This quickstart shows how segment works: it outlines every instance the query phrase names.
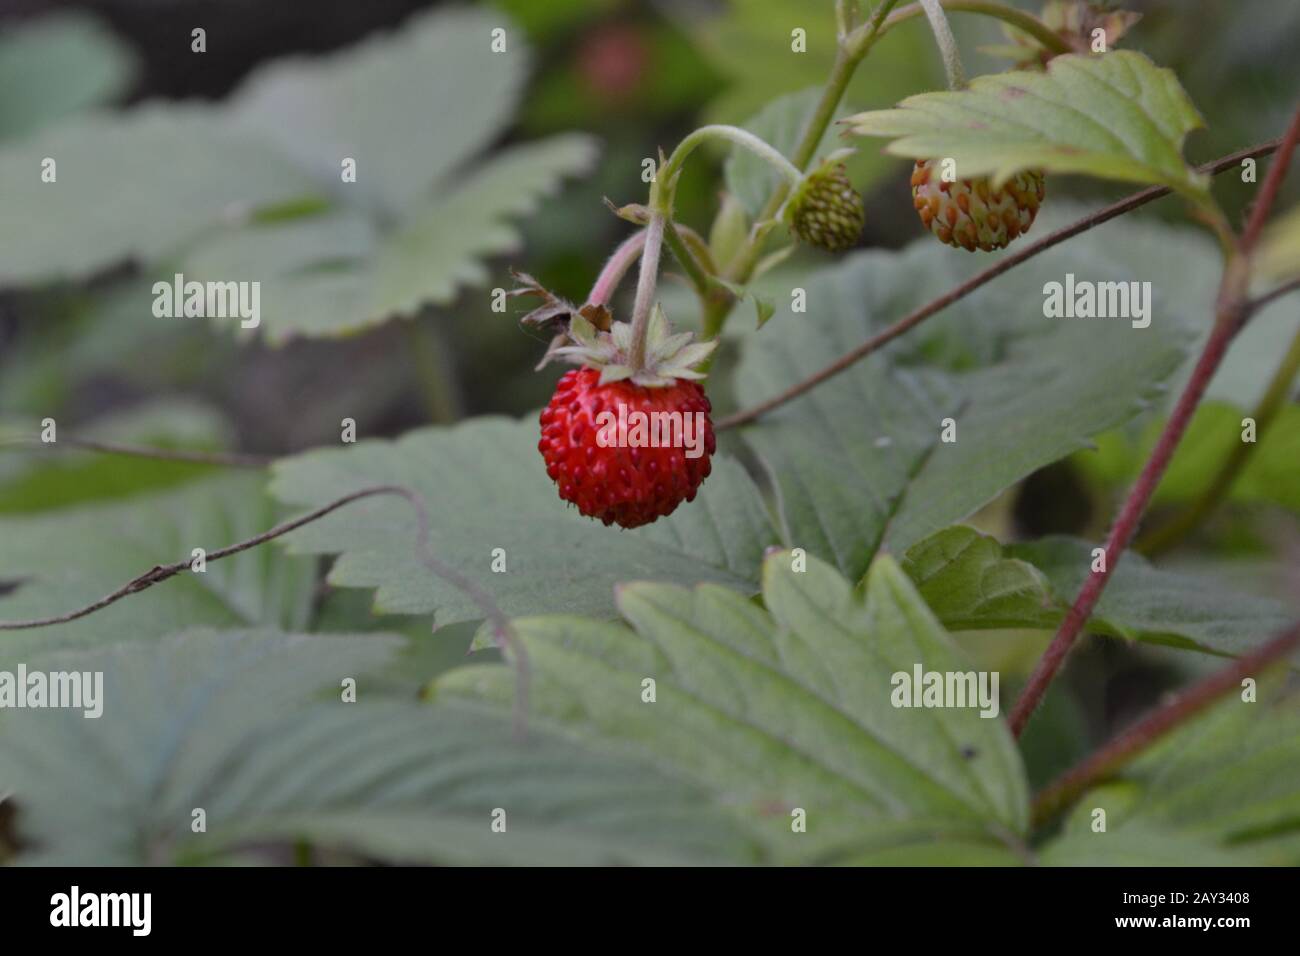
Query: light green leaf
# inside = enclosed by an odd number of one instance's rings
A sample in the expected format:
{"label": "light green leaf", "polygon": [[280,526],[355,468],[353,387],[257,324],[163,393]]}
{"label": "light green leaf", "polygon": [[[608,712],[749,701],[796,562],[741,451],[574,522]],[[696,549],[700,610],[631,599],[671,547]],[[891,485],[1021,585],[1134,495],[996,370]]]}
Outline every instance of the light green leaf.
{"label": "light green leaf", "polygon": [[[790,552],[778,552],[764,562],[763,609],[736,593],[713,585],[684,588],[640,583],[619,588],[619,609],[630,626],[568,616],[528,618],[515,623],[533,669],[531,699],[540,719],[609,750],[647,756],[665,773],[702,784],[764,841],[775,860],[831,862],[913,842],[916,855],[934,857],[933,840],[958,839],[995,856],[1025,830],[1024,772],[1005,724],[966,708],[899,709],[890,703],[895,673],[966,670],[957,650],[891,559],[878,559],[860,592],[815,558],[797,572]],[[434,681],[433,698],[486,698],[508,707],[513,687],[511,669],[497,665],[459,669]],[[807,833],[791,834],[793,809],[807,811]],[[655,680],[655,703],[642,701],[645,678]]]}
{"label": "light green leaf", "polygon": [[1293,837],[1300,822],[1300,775],[1294,771],[1300,763],[1300,697],[1282,681],[1270,678],[1259,681],[1256,702],[1244,701],[1240,693],[1231,693],[1209,712],[1179,728],[1122,771],[1121,779],[1084,794],[1066,823],[1066,834],[1081,832],[1091,807],[1107,808],[1107,826],[1114,843],[1122,846],[1126,835],[1156,830],[1178,840],[1199,842],[1233,854],[1238,864],[1300,865],[1300,846]]}
{"label": "light green leaf", "polygon": [[[849,577],[859,577],[882,542],[898,551],[963,518],[1030,473],[1088,444],[1090,437],[1131,419],[1161,396],[1162,383],[1178,369],[1186,350],[1186,336],[1177,317],[1160,306],[1150,328],[1134,329],[1128,320],[1068,320],[1044,318],[1041,311],[1043,277],[1072,271],[1094,279],[1131,277],[1080,238],[1067,254],[1040,256],[1034,278],[999,282],[954,305],[922,327],[750,425],[742,432],[773,475],[788,542],[834,561]],[[880,330],[951,285],[959,252],[926,240],[898,254],[864,253],[796,279],[807,292],[807,312],[795,315],[786,303],[763,331],[745,340],[736,383],[741,405],[757,403],[823,369]]]}
{"label": "light green leaf", "polygon": [[[591,138],[571,133],[476,160],[511,117],[526,74],[528,58],[522,34],[500,15],[474,8],[425,13],[397,33],[327,57],[272,65],[254,75],[225,107],[147,106],[118,117],[86,119],[0,153],[0,174],[12,222],[25,224],[0,258],[0,283],[20,284],[85,277],[124,259],[135,259],[169,283],[178,271],[187,281],[259,283],[261,333],[277,344],[295,336],[338,336],[453,300],[462,288],[487,281],[483,259],[518,249],[522,240],[510,221],[531,213],[564,177],[590,167],[596,151]],[[491,30],[506,28],[508,53],[491,53]],[[41,182],[42,158],[57,160],[58,182]],[[343,163],[356,161],[356,182],[343,182]],[[212,320],[236,329],[236,319],[216,317]]]}
{"label": "light green leaf", "polygon": [[[1243,419],[1250,414],[1223,402],[1205,402],[1199,407],[1152,499],[1154,505],[1183,505],[1202,494],[1231,453],[1242,445]],[[1296,462],[1300,460],[1300,405],[1283,405],[1267,428],[1256,433],[1257,441],[1226,495],[1227,500],[1242,503],[1273,503],[1300,513],[1300,483],[1296,479]],[[1082,453],[1074,459],[1085,472],[1104,485],[1112,487],[1126,486],[1136,477],[1166,422],[1161,419],[1149,421],[1139,434],[1116,432],[1100,437],[1097,453]]]}
{"label": "light green leaf", "polygon": [[[39,419],[14,419],[11,424],[0,420],[0,514],[62,508],[78,503],[119,497],[149,489],[169,487],[189,481],[212,470],[211,466],[175,461],[155,460],[26,444],[40,435]],[[229,424],[214,408],[190,399],[171,397],[100,417],[77,429],[76,437],[166,449],[216,451],[229,447],[232,436]],[[6,445],[11,439],[22,444]]]}
{"label": "light green leaf", "polygon": [[[314,507],[357,488],[380,483],[403,483],[423,496],[431,518],[433,551],[492,595],[509,615],[565,611],[602,615],[613,613],[613,585],[630,578],[686,583],[709,581],[743,589],[754,587],[763,550],[779,540],[756,487],[737,462],[719,454],[695,502],[683,505],[670,517],[631,532],[607,528],[560,500],[537,449],[537,424],[482,417],[454,428],[429,428],[411,432],[395,442],[368,441],[343,449],[321,449],[276,463],[271,493],[293,506]],[[431,574],[415,557],[415,528],[409,504],[399,500],[375,499],[361,502],[298,531],[288,538],[295,553],[340,554],[328,577],[336,586],[377,588],[376,609],[393,613],[435,613],[438,624],[483,617],[481,609],[454,587]],[[505,548],[507,573],[492,573],[493,548]]]}
{"label": "light green leaf", "polygon": [[909,548],[901,558],[900,564],[936,616],[950,631],[986,628],[1048,628],[1059,622],[1063,611],[1045,576],[1030,563],[1005,556],[1004,549],[997,540],[965,526],[954,526],[930,536]]}
{"label": "light green leaf", "polygon": [[6,35],[0,39],[0,139],[17,138],[87,108],[102,104],[123,93],[130,81],[135,67],[129,48],[94,17],[78,12],[59,12],[27,22],[15,21],[6,24]]}
{"label": "light green leaf", "polygon": [[[1090,570],[1092,544],[1063,536],[1006,546],[968,527],[952,527],[925,539],[907,551],[901,563],[936,615],[948,629],[1056,628]],[[1211,579],[1157,569],[1138,554],[1124,554],[1088,624],[1091,631],[1132,639],[1197,649],[1217,654],[1234,655],[1249,651],[1280,631],[1290,619],[1282,603],[1229,591]]]}
{"label": "light green leaf", "polygon": [[[264,477],[250,474],[202,480],[171,491],[127,498],[115,503],[77,506],[33,515],[0,518],[0,581],[18,586],[0,598],[0,620],[25,620],[67,613],[109,594],[154,566],[190,559],[195,547],[209,552],[264,531],[276,523],[278,511],[262,490]],[[204,573],[184,573],[79,620],[36,629],[0,632],[0,668],[40,651],[149,639],[189,626],[241,627],[263,625],[300,629],[307,624],[317,574],[313,561],[294,560],[266,546],[208,564]]]}
{"label": "light green leaf", "polygon": [[[742,3],[719,5],[676,3],[667,5],[666,11],[727,81],[708,104],[706,118],[711,122],[742,123],[790,91],[824,86],[832,70],[838,48],[832,3],[815,3],[792,6],[788,0],[746,0]],[[943,76],[932,38],[922,29],[898,29],[870,52],[871,67],[859,69],[850,81],[843,100],[864,107],[886,106],[915,90],[929,88]],[[796,27],[806,32],[806,49],[800,53],[792,49],[792,32]],[[889,162],[878,162],[869,170],[872,179],[889,172]]]}
{"label": "light green leaf", "polygon": [[[306,636],[254,631],[193,631],[164,639],[157,647],[119,646],[88,653],[51,655],[30,664],[33,668],[103,672],[103,716],[87,721],[80,711],[11,711],[0,718],[0,791],[11,790],[19,809],[20,834],[36,847],[23,861],[82,865],[211,863],[300,841],[391,862],[472,863],[629,863],[751,860],[755,851],[699,790],[670,780],[630,761],[588,755],[535,729],[524,742],[513,739],[508,721],[453,705],[432,708],[375,697],[372,673],[390,659],[401,641],[391,635]],[[357,680],[358,703],[342,703],[339,687],[345,677]],[[493,810],[506,808],[506,834],[492,832]],[[204,810],[206,833],[193,833],[194,808]]]}
{"label": "light green leaf", "polygon": [[[1251,859],[1207,840],[1138,824],[1112,829],[1108,818],[1106,832],[1094,832],[1089,828],[1077,827],[1048,842],[1036,856],[1042,866],[1096,867],[1238,867],[1251,864]],[[1090,809],[1107,809],[1104,805],[1091,801]]]}
{"label": "light green leaf", "polygon": [[[1231,592],[1210,580],[1156,568],[1139,555],[1126,552],[1098,604],[1092,625],[1099,631],[1125,637],[1231,655],[1245,653],[1280,631],[1292,620],[1284,604],[1264,598]],[[1092,544],[1075,539],[1053,537],[1007,547],[1007,556],[1030,563],[1044,573],[1059,600],[1072,601],[1090,571]]]}
{"label": "light green leaf", "polygon": [[554,192],[563,178],[589,168],[596,157],[595,144],[589,137],[571,134],[520,146],[496,157],[422,209],[417,209],[383,249],[375,266],[378,302],[374,311],[384,314],[409,314],[424,303],[449,303],[461,286],[485,284],[488,272],[481,262],[484,257],[519,250],[521,238],[507,220],[534,212],[540,198]]}
{"label": "light green leaf", "polygon": [[[221,222],[237,221],[260,206],[317,193],[319,188],[307,175],[254,136],[231,129],[213,108],[149,105],[120,116],[97,115],[71,121],[0,151],[0,184],[5,196],[4,256],[0,256],[0,284],[19,285],[62,279],[79,280],[126,258],[153,263]],[[42,162],[46,157],[56,160],[57,181],[42,182]],[[136,307],[147,311],[152,302],[145,298]]]}
{"label": "light green leaf", "polygon": [[[235,95],[230,107],[232,123],[256,134],[333,186],[340,197],[354,201],[359,197],[398,213],[485,148],[510,118],[526,78],[530,58],[522,33],[514,30],[508,18],[488,10],[465,7],[432,11],[411,20],[399,31],[323,57],[273,63],[254,74]],[[356,183],[340,184],[341,161],[346,157],[357,160]],[[493,28],[507,29],[507,53],[495,54],[490,49]]]}
{"label": "light green leaf", "polygon": [[1256,256],[1256,269],[1258,274],[1277,281],[1287,281],[1300,275],[1300,205],[1273,220],[1266,229]]}
{"label": "light green leaf", "polygon": [[1180,155],[1185,134],[1205,124],[1171,70],[1158,68],[1141,53],[1121,49],[1099,56],[1069,54],[1052,58],[1045,72],[1016,71],[977,77],[966,90],[915,95],[903,100],[896,109],[862,113],[846,121],[857,135],[890,137],[889,153],[914,159],[953,158],[961,178],[991,176],[996,187],[1025,169],[1084,174],[1129,182],[1165,185],[1188,194],[1205,195],[1209,179],[1191,169]]}
{"label": "light green leaf", "polygon": [[447,192],[414,204],[389,232],[355,211],[335,211],[328,214],[225,230],[193,249],[176,268],[190,281],[224,281],[233,275],[261,282],[261,334],[277,344],[296,336],[340,336],[399,316],[412,317],[428,305],[446,305],[467,285],[482,285],[488,276],[482,258],[519,249],[520,236],[508,220],[534,211],[539,198],[554,191],[562,177],[589,165],[595,153],[590,138],[568,135],[520,146],[498,156],[463,180],[446,184]]}

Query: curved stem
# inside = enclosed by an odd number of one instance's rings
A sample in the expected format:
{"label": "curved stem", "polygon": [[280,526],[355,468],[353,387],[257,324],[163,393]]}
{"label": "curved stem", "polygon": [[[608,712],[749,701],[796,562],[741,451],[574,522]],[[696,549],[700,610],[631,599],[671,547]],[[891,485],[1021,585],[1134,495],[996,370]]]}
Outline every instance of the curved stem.
{"label": "curved stem", "polygon": [[[1237,441],[1211,482],[1188,508],[1167,524],[1140,538],[1134,548],[1150,556],[1161,553],[1174,546],[1213,512],[1228,493],[1270,424],[1285,403],[1300,366],[1300,328],[1281,363],[1275,372],[1263,396],[1251,414],[1256,426],[1255,442]],[[1256,310],[1260,304],[1257,299],[1250,307]]]}
{"label": "curved stem", "polygon": [[[809,164],[858,65],[874,44],[890,27],[924,13],[923,8],[916,4],[894,11],[900,0],[880,0],[870,19],[841,40],[830,77],[791,157],[792,164],[802,171]],[[1069,45],[1036,17],[1016,8],[987,0],[947,0],[943,4],[946,9],[981,14],[998,19],[1018,28],[1037,39],[1044,47],[1056,53],[1071,53]],[[727,278],[739,285],[747,282],[761,257],[765,233],[751,236],[732,261],[723,267]],[[717,301],[705,310],[704,327],[721,330],[734,306],[734,301]],[[773,218],[785,202],[791,186],[784,182],[771,196],[758,218],[759,222]]]}
{"label": "curved stem", "polygon": [[[1038,662],[1009,717],[1011,731],[1018,737],[1039,703],[1090,616],[1125,550],[1131,542],[1141,518],[1209,383],[1213,377],[1241,323],[1240,309],[1220,309],[1212,332],[1195,366],[1192,374],[1152,452],[1118,514],[1105,543],[1102,568],[1090,574],[1052,640]],[[1232,274],[1244,272],[1238,257],[1224,267],[1223,289],[1238,281],[1231,278]]]}
{"label": "curved stem", "polygon": [[842,41],[853,29],[858,15],[857,0],[835,0],[835,11],[837,35]]}
{"label": "curved stem", "polygon": [[1217,700],[1241,686],[1241,681],[1276,663],[1300,646],[1300,623],[1180,693],[1165,705],[1140,719],[1082,762],[1063,774],[1036,795],[1031,812],[1033,826],[1040,826],[1065,809],[1090,788],[1112,776],[1116,771],[1168,733],[1205,710]]}
{"label": "curved stem", "polygon": [[729,295],[726,289],[719,285],[710,269],[708,260],[703,257],[707,254],[707,248],[700,245],[702,241],[698,235],[675,224],[673,228],[666,228],[664,234],[665,243],[686,272],[697,294],[702,300],[706,300],[718,290]]}
{"label": "curved stem", "polygon": [[[1044,251],[1094,227],[1170,194],[1168,187],[1150,187],[1101,209],[1026,246],[1017,252],[1003,257],[991,266],[909,314],[823,368],[770,399],[725,417],[715,424],[716,431],[746,424],[798,397],[852,366],[921,322],[1018,265]],[[1265,155],[1277,149],[1281,141],[1275,140],[1235,152],[1198,168],[1201,173],[1217,174],[1237,166],[1243,159]]]}
{"label": "curved stem", "polygon": [[1300,290],[1300,276],[1273,288],[1257,297],[1252,304],[1255,310],[1261,309],[1275,300]]}
{"label": "curved stem", "polygon": [[[812,160],[857,67],[882,32],[887,16],[900,0],[880,0],[869,21],[858,27],[840,40],[831,73],[814,110],[804,127],[789,162],[801,173]],[[767,232],[763,230],[754,230],[731,262],[722,266],[727,278],[739,285],[748,281],[761,257]],[[713,337],[720,333],[736,303],[734,297],[717,297],[706,305],[702,326],[707,330],[713,330]],[[791,181],[788,177],[770,196],[757,218],[757,224],[772,220],[782,208],[797,180]]]}
{"label": "curved stem", "polygon": [[646,240],[646,233],[644,229],[639,229],[620,244],[611,255],[596,280],[587,298],[587,303],[594,305],[607,305],[633,262],[640,256]]}
{"label": "curved stem", "polygon": [[673,183],[688,156],[701,144],[711,139],[723,140],[747,149],[770,165],[783,176],[790,185],[797,184],[803,176],[800,170],[778,150],[756,135],[739,127],[715,124],[698,128],[682,140],[657,173],[657,199],[654,204],[661,212],[671,213]]}
{"label": "curved stem", "polygon": [[1209,383],[1233,339],[1249,317],[1251,305],[1247,297],[1250,275],[1250,255],[1274,202],[1300,137],[1300,106],[1297,106],[1260,190],[1260,196],[1250,214],[1239,245],[1225,261],[1215,306],[1215,323],[1188,382],[1173,409],[1153,451],[1118,514],[1106,542],[1104,568],[1089,575],[1061,625],[1036,666],[1009,717],[1011,728],[1017,737],[1040,702],[1090,616],[1136,530],[1138,524]]}
{"label": "curved stem", "polygon": [[[987,16],[1004,22],[1031,36],[1045,48],[1056,54],[1071,53],[1072,49],[1066,41],[1037,17],[1023,10],[990,0],[939,0],[945,10],[952,12],[965,12]],[[923,15],[925,11],[920,3],[913,3],[896,11],[886,19],[881,34],[898,24]]]}
{"label": "curved stem", "polygon": [[[526,649],[515,634],[506,615],[492,597],[476,583],[434,555],[430,546],[430,520],[424,501],[416,492],[402,485],[376,485],[355,490],[301,516],[284,522],[240,542],[207,552],[205,561],[213,562],[247,551],[322,518],[356,501],[374,496],[393,495],[403,498],[416,512],[416,557],[426,568],[466,594],[480,609],[491,626],[498,643],[512,654],[516,671],[516,695],[514,703],[515,731],[522,735],[527,708],[529,673],[529,660]],[[180,574],[191,571],[192,559],[186,558],[171,564],[157,565],[138,575],[116,590],[82,608],[38,620],[0,621],[0,631],[38,628],[78,620]]]}
{"label": "curved stem", "polygon": [[[819,101],[802,134],[792,158],[793,164],[801,170],[810,163],[857,66],[870,44],[859,44],[855,50],[846,42],[839,49],[831,75]],[[723,266],[727,278],[741,286],[749,280],[762,254],[767,230],[754,229],[731,262]],[[756,218],[757,225],[774,219],[786,201],[794,184],[786,180],[774,191]],[[721,331],[734,305],[734,301],[719,301],[706,311],[703,326]],[[881,10],[893,5],[887,0],[881,3]]]}
{"label": "curved stem", "polygon": [[665,215],[657,208],[651,211],[650,220],[645,230],[646,236],[642,256],[632,320],[632,344],[629,363],[635,371],[645,366],[645,340],[652,308],[665,229]]}
{"label": "curved stem", "polygon": [[967,85],[958,47],[939,0],[918,0],[924,11],[942,56],[949,89],[954,90],[964,89]]}

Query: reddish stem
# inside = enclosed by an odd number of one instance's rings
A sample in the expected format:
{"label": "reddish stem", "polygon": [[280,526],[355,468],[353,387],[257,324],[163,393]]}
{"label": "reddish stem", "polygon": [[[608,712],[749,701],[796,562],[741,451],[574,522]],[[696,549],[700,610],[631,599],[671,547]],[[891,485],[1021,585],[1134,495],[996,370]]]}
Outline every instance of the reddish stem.
{"label": "reddish stem", "polygon": [[1087,622],[1125,549],[1131,542],[1147,506],[1202,397],[1234,337],[1250,313],[1246,295],[1249,278],[1247,255],[1257,240],[1300,135],[1300,109],[1296,111],[1272,163],[1237,250],[1231,251],[1225,265],[1216,304],[1216,321],[1189,380],[1144,467],[1117,516],[1106,543],[1102,570],[1091,572],[1049,646],[1037,664],[1008,719],[1013,733],[1019,736]]}
{"label": "reddish stem", "polygon": [[1295,111],[1279,148],[1270,165],[1269,171],[1261,187],[1258,199],[1252,208],[1249,218],[1242,232],[1241,249],[1246,254],[1251,253],[1258,242],[1265,223],[1274,204],[1279,189],[1300,138],[1300,106]]}
{"label": "reddish stem", "polygon": [[1132,539],[1142,516],[1207,387],[1239,326],[1239,322],[1230,316],[1220,316],[1188,382],[1140,475],[1124,503],[1106,541],[1102,569],[1091,573],[1048,647],[1037,664],[1009,717],[1012,732],[1018,736],[1036,707],[1093,610],[1120,558]]}
{"label": "reddish stem", "polygon": [[1032,815],[1035,826],[1040,825],[1065,808],[1081,793],[1112,776],[1117,770],[1169,732],[1203,711],[1220,698],[1241,685],[1243,679],[1253,675],[1288,655],[1300,645],[1300,623],[1181,692],[1168,703],[1140,719],[1086,759],[1060,776],[1037,795],[1034,801]]}
{"label": "reddish stem", "polygon": [[624,240],[610,256],[593,286],[587,299],[587,304],[598,305],[607,305],[632,264],[639,258],[646,241],[646,229],[639,230]]}

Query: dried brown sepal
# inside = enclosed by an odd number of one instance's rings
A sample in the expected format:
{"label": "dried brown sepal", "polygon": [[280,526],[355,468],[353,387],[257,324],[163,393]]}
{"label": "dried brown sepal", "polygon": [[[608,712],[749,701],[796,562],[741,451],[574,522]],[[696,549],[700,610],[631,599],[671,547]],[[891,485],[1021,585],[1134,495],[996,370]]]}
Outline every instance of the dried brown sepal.
{"label": "dried brown sepal", "polygon": [[[1118,42],[1142,17],[1142,13],[1106,7],[1090,0],[1047,0],[1039,19],[1075,51],[1084,54],[1093,52],[1093,33],[1100,28],[1104,33],[1107,51],[1114,49]],[[1004,25],[1004,31],[1012,43],[1008,45],[983,48],[985,52],[1011,59],[1017,69],[1043,68],[1057,54],[1042,47],[1037,41],[1011,26]]]}
{"label": "dried brown sepal", "polygon": [[541,304],[520,319],[520,324],[526,327],[542,330],[563,331],[567,329],[571,316],[580,311],[579,307],[568,300],[553,293],[529,274],[511,270],[520,287],[505,292],[509,298],[534,296],[542,300]]}

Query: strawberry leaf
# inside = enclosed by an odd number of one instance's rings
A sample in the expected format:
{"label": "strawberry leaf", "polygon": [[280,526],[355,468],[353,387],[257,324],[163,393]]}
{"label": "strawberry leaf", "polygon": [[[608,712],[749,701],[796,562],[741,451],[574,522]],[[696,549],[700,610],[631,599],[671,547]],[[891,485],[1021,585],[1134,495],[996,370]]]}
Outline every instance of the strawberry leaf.
{"label": "strawberry leaf", "polygon": [[[641,583],[621,587],[617,603],[628,624],[599,622],[570,616],[528,618],[516,623],[533,669],[532,698],[540,721],[606,750],[646,755],[665,772],[696,781],[728,806],[778,862],[835,861],[876,855],[898,861],[934,858],[937,841],[955,840],[967,861],[1014,860],[1015,836],[1027,826],[1024,771],[1005,724],[968,708],[908,709],[890,705],[893,674],[967,669],[959,652],[891,558],[879,558],[859,591],[816,558],[797,570],[791,552],[777,552],[763,563],[763,607],[717,586],[681,587]],[[499,665],[462,668],[434,681],[433,699],[464,698],[510,705],[513,671]],[[790,821],[795,807],[807,813],[807,833],[794,832]],[[642,699],[647,677],[655,681],[655,703]]]}
{"label": "strawberry leaf", "polygon": [[71,115],[120,96],[128,88],[136,68],[129,45],[89,13],[67,11],[9,24],[0,42],[0,138],[16,138]]}
{"label": "strawberry leaf", "polygon": [[[365,441],[346,449],[320,449],[275,464],[271,493],[292,505],[312,508],[365,485],[394,482],[407,485],[423,496],[432,521],[431,544],[437,554],[494,597],[509,615],[564,611],[602,615],[613,613],[614,584],[632,578],[682,583],[712,582],[752,591],[764,548],[780,540],[756,487],[739,463],[723,454],[713,457],[713,471],[693,503],[683,504],[671,517],[632,531],[611,531],[560,500],[537,449],[537,422],[482,418],[453,428],[427,428],[408,433],[398,441]],[[458,589],[429,573],[415,558],[415,533],[410,506],[399,500],[363,501],[301,529],[286,539],[295,553],[340,554],[328,577],[338,587],[377,587],[376,610],[395,613],[435,613],[437,624],[482,618],[482,610]],[[505,549],[505,573],[493,572],[494,548]]]}
{"label": "strawberry leaf", "polygon": [[1275,218],[1265,231],[1257,256],[1256,272],[1266,278],[1280,282],[1300,278],[1300,205]]}
{"label": "strawberry leaf", "polygon": [[[5,253],[0,258],[0,284],[5,286],[87,278],[126,259],[149,263],[161,261],[201,232],[263,206],[320,193],[312,177],[250,133],[220,122],[214,108],[146,105],[118,117],[97,114],[67,122],[0,150],[0,187],[4,190],[6,215],[0,228]],[[41,183],[40,174],[44,157],[56,159],[56,182]],[[146,311],[150,300],[142,298],[136,308]]]}
{"label": "strawberry leaf", "polygon": [[917,159],[954,158],[959,178],[990,176],[997,187],[1021,170],[1040,169],[1050,172],[1077,173],[1135,183],[1165,185],[1189,195],[1206,196],[1209,179],[1191,169],[1180,155],[1185,134],[1205,124],[1171,70],[1159,68],[1139,52],[1120,50],[1097,56],[1069,54],[1052,58],[1045,72],[1018,71],[977,77],[966,90],[920,94],[906,98],[894,109],[860,113],[844,121],[857,135],[890,137],[888,153]]}
{"label": "strawberry leaf", "polygon": [[[149,275],[169,281],[179,271],[191,282],[260,282],[260,333],[277,344],[294,337],[338,336],[452,301],[464,287],[486,283],[485,258],[517,249],[522,241],[511,220],[528,215],[565,177],[588,167],[596,156],[593,139],[572,133],[479,157],[510,119],[523,88],[529,59],[522,45],[503,56],[488,52],[492,29],[509,25],[498,13],[458,8],[426,14],[395,36],[375,39],[327,57],[271,65],[254,74],[225,106],[207,108],[149,105],[116,117],[81,119],[0,152],[0,179],[6,199],[6,223],[24,224],[6,237],[0,284],[82,279],[129,258],[142,264]],[[42,158],[57,158],[58,181],[40,182]],[[344,160],[356,161],[355,181],[344,180]],[[234,320],[214,318],[232,329]]]}
{"label": "strawberry leaf", "polygon": [[[1205,491],[1224,462],[1242,442],[1243,420],[1252,414],[1222,402],[1203,402],[1197,411],[1153,497],[1153,506],[1185,505]],[[1266,428],[1257,434],[1258,442],[1225,495],[1225,500],[1239,504],[1273,503],[1300,514],[1300,484],[1295,479],[1295,463],[1300,460],[1300,405],[1283,405]],[[1150,420],[1140,432],[1113,432],[1100,437],[1096,453],[1080,453],[1074,461],[1108,493],[1131,484],[1152,450],[1165,420]]]}
{"label": "strawberry leaf", "polygon": [[[22,859],[30,864],[167,864],[266,861],[266,847],[307,843],[372,860],[413,863],[683,863],[703,856],[713,861],[753,862],[755,849],[700,791],[633,761],[591,755],[534,728],[525,743],[513,739],[509,721],[449,704],[429,708],[407,700],[383,700],[375,695],[375,671],[392,659],[401,640],[390,634],[311,636],[275,632],[201,630],[167,637],[154,649],[126,646],[39,658],[30,667],[103,672],[103,719],[84,719],[80,710],[7,711],[0,734],[0,789],[17,803],[19,835],[32,846]],[[356,680],[357,702],[343,702],[339,688],[345,677]],[[505,834],[492,831],[496,807],[507,810]],[[203,810],[205,832],[194,833],[195,809]]]}
{"label": "strawberry leaf", "polygon": [[[882,543],[897,552],[966,517],[1033,471],[1090,444],[1091,437],[1128,421],[1155,402],[1187,353],[1188,335],[1165,290],[1182,281],[1181,274],[1133,270],[1141,264],[1114,262],[1105,252],[1105,227],[1061,250],[1042,253],[1032,274],[1013,273],[955,304],[908,335],[742,429],[774,480],[787,541],[835,563],[848,577],[860,577]],[[832,267],[784,280],[806,290],[806,312],[793,313],[788,296],[781,300],[780,313],[762,332],[745,338],[736,389],[742,406],[763,401],[822,369],[912,309],[948,288],[970,265],[967,255],[926,239],[898,254],[863,253]],[[1062,278],[1068,271],[1093,280],[1154,280],[1151,326],[1137,330],[1128,319],[1065,320],[1043,316],[1043,277]]]}
{"label": "strawberry leaf", "polygon": [[[1006,546],[970,528],[958,526],[941,531],[907,550],[901,564],[939,619],[951,630],[1057,627],[1090,570],[1092,545],[1074,538],[1056,537]],[[1291,619],[1283,603],[1231,592],[1210,578],[1157,569],[1138,554],[1125,554],[1088,624],[1091,631],[1130,639],[1196,649],[1222,655],[1237,655],[1257,646],[1284,628]]]}
{"label": "strawberry leaf", "polygon": [[217,281],[234,275],[261,282],[261,333],[277,344],[298,336],[339,336],[401,316],[410,318],[425,306],[449,304],[465,286],[484,284],[488,275],[482,259],[517,249],[522,240],[508,220],[534,211],[539,198],[554,191],[564,176],[588,165],[595,155],[591,140],[583,136],[565,135],[517,147],[488,161],[472,173],[443,184],[441,191],[429,198],[414,198],[388,228],[360,210],[342,208],[320,215],[219,231],[187,253],[171,273],[180,270],[188,281]]}
{"label": "strawberry leaf", "polygon": [[[107,595],[150,567],[191,558],[194,547],[211,551],[264,531],[275,523],[280,512],[264,492],[262,475],[234,475],[192,482],[173,491],[128,497],[112,503],[75,506],[26,516],[0,517],[0,581],[16,587],[0,596],[0,620],[22,620],[66,613]],[[79,620],[30,630],[4,632],[0,644],[0,670],[47,650],[93,646],[116,641],[148,641],[187,626],[304,628],[309,620],[317,573],[311,561],[295,560],[264,546],[207,565],[205,572],[186,572]]]}
{"label": "strawberry leaf", "polygon": [[[1253,702],[1231,693],[1207,713],[1183,725],[1120,772],[1116,779],[1085,794],[1066,820],[1060,843],[1045,848],[1045,862],[1078,864],[1087,856],[1109,859],[1112,866],[1144,834],[1203,848],[1198,853],[1165,854],[1170,863],[1212,862],[1207,853],[1218,853],[1218,864],[1300,866],[1300,841],[1295,837],[1300,818],[1300,776],[1294,770],[1300,762],[1300,695],[1283,680],[1261,679]],[[1091,831],[1092,814],[1097,807],[1107,812],[1107,831],[1100,834]],[[1148,863],[1159,862],[1148,854]]]}

